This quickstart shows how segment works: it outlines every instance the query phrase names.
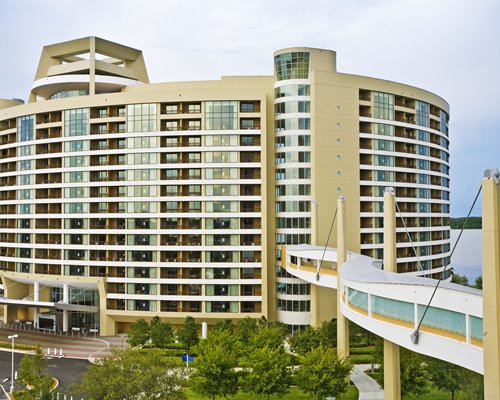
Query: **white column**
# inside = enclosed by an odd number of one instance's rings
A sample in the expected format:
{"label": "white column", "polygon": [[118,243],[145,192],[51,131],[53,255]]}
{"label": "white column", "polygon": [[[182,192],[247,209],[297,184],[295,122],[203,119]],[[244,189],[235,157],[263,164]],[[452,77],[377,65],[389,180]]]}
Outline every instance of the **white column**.
{"label": "white column", "polygon": [[39,301],[40,289],[40,283],[37,281],[35,281],[34,284],[34,289],[33,298],[35,302],[37,302]]}
{"label": "white column", "polygon": [[342,295],[343,289],[341,283],[341,274],[340,272],[342,264],[346,261],[346,253],[344,225],[345,220],[344,213],[344,197],[340,196],[337,201],[337,353],[339,357],[344,358],[349,357],[349,328],[348,321],[341,311]]}
{"label": "white column", "polygon": [[[40,293],[40,284],[38,281],[34,281],[33,294],[33,298],[34,302],[38,302],[39,301]],[[36,328],[38,327],[38,307],[35,307],[33,317],[35,329]]]}
{"label": "white column", "polygon": [[[64,332],[68,332],[69,328],[69,319],[68,310],[63,310],[63,330]],[[65,283],[63,286],[63,303],[68,303],[69,301],[69,288],[68,284]]]}
{"label": "white column", "polygon": [[[393,188],[386,188],[384,195],[384,240],[383,269],[387,272],[397,273],[396,229],[396,219],[395,196]],[[384,399],[389,400],[401,400],[400,362],[400,349],[398,345],[388,340],[384,339]]]}

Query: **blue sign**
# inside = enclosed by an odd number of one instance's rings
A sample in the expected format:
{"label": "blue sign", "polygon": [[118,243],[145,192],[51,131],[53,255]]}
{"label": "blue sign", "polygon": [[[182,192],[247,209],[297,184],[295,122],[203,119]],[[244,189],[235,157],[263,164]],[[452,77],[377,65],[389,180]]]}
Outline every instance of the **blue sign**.
{"label": "blue sign", "polygon": [[194,356],[192,356],[182,355],[182,361],[187,362],[185,361],[192,362],[193,362],[194,358]]}

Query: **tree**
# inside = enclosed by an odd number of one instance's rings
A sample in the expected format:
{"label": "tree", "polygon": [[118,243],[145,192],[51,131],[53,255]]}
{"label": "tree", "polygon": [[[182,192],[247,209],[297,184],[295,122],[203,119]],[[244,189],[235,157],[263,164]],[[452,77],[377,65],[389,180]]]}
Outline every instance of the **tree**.
{"label": "tree", "polygon": [[225,330],[215,330],[204,340],[200,341],[193,351],[197,354],[196,366],[196,370],[190,378],[190,383],[193,391],[201,396],[209,398],[213,400],[219,397],[226,397],[230,395],[234,395],[238,390],[238,375],[235,369],[238,362],[237,345],[235,336],[231,333]]}
{"label": "tree", "polygon": [[321,345],[300,358],[301,366],[296,373],[297,384],[302,391],[317,400],[323,400],[328,396],[332,396],[337,397],[345,392],[348,385],[346,380],[352,367],[348,360],[338,358],[335,350]]}
{"label": "tree", "polygon": [[437,359],[429,357],[426,362],[427,368],[433,385],[440,390],[450,392],[453,400],[455,399],[455,395],[457,392],[465,390],[467,386],[468,380],[463,378],[468,374],[467,370],[459,366]]}
{"label": "tree", "polygon": [[324,346],[331,347],[337,347],[337,319],[333,319],[328,321],[323,321],[319,329],[320,338],[321,342]]}
{"label": "tree", "polygon": [[90,366],[84,374],[82,382],[77,388],[77,393],[84,393],[87,400],[153,400],[157,399],[168,400],[186,400],[185,392],[181,389],[186,386],[187,380],[182,369],[177,368],[156,353],[140,353],[132,349],[122,350],[115,349],[110,356],[105,358]]}
{"label": "tree", "polygon": [[18,379],[22,386],[34,385],[36,378],[40,377],[45,371],[47,364],[47,362],[43,355],[43,353],[40,346],[38,345],[35,350],[35,354],[32,356],[26,355],[21,359],[19,368]]}
{"label": "tree", "polygon": [[236,336],[237,334],[238,340],[242,343],[248,343],[251,337],[256,333],[259,328],[259,321],[256,319],[247,316],[243,319],[239,320],[237,323]]}
{"label": "tree", "polygon": [[453,273],[452,276],[451,282],[465,286],[469,286],[468,278],[464,275],[459,274],[457,273]]}
{"label": "tree", "polygon": [[358,325],[351,321],[349,321],[349,341],[351,346],[356,345],[372,345],[375,341],[376,335]]}
{"label": "tree", "polygon": [[196,345],[199,341],[197,324],[194,318],[190,316],[187,316],[183,324],[177,331],[177,337],[180,342],[183,343],[185,349],[190,351],[192,347]]}
{"label": "tree", "polygon": [[319,330],[311,326],[307,326],[306,328],[301,330],[294,335],[291,339],[291,350],[299,355],[304,355],[313,349],[318,347],[321,341],[320,334]]}
{"label": "tree", "polygon": [[261,348],[267,345],[272,348],[278,348],[283,345],[283,343],[286,337],[286,325],[281,323],[271,322],[267,322],[258,326],[260,327],[250,339],[250,349]]}
{"label": "tree", "polygon": [[149,325],[146,320],[140,319],[131,324],[130,329],[128,333],[128,341],[131,346],[143,346],[147,344],[149,340]]}
{"label": "tree", "polygon": [[215,330],[225,330],[229,332],[233,332],[233,326],[232,321],[231,319],[227,319],[222,321],[217,321],[215,325],[214,325],[212,329]]}
{"label": "tree", "polygon": [[20,362],[18,380],[21,386],[32,389],[16,393],[16,399],[22,400],[37,399],[43,400],[47,399],[51,396],[51,391],[53,387],[54,380],[49,376],[45,374],[47,365],[47,363],[40,346],[37,346],[34,355],[25,355]]}
{"label": "tree", "polygon": [[164,322],[157,316],[155,316],[150,323],[149,328],[149,335],[152,347],[162,348],[166,348],[168,344],[173,341],[173,331],[172,327],[169,322]]}
{"label": "tree", "polygon": [[284,351],[283,346],[279,348],[272,348],[267,346],[255,350],[247,356],[243,363],[246,372],[241,376],[240,381],[242,387],[245,392],[252,393],[258,396],[263,396],[268,399],[273,395],[281,396],[287,393],[291,380],[291,375],[288,369],[288,363],[289,357]]}
{"label": "tree", "polygon": [[[406,349],[400,346],[400,373],[401,391],[403,395],[413,395],[418,396],[428,392],[429,388],[430,377],[426,365],[426,358],[419,354]],[[383,380],[384,364],[384,340],[378,337],[375,341],[375,348],[373,354],[374,359],[380,366],[379,370],[382,374],[382,378]]]}
{"label": "tree", "polygon": [[400,363],[401,391],[402,395],[410,395],[419,396],[428,392],[430,379],[426,365],[425,358],[421,355],[401,347],[400,350]]}
{"label": "tree", "polygon": [[482,290],[483,288],[483,279],[482,275],[475,279],[475,283],[473,287],[477,288]]}

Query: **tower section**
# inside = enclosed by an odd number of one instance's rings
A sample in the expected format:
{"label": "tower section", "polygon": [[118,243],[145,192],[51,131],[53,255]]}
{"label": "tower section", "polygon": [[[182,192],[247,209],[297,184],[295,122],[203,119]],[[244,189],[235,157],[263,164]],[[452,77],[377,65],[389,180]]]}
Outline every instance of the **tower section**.
{"label": "tower section", "polygon": [[275,66],[274,102],[275,168],[275,221],[276,231],[275,235],[277,315],[279,319],[294,328],[310,324],[310,285],[288,274],[281,266],[281,245],[311,243],[312,232],[311,193],[311,87],[309,77],[310,52],[299,49],[285,49],[276,53],[274,58]]}

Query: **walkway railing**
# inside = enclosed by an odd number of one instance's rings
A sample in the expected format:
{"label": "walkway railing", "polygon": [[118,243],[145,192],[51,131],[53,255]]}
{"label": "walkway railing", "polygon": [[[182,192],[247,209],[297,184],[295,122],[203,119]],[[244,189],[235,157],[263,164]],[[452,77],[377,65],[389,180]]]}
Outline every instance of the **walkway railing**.
{"label": "walkway railing", "polygon": [[[436,284],[436,280],[401,274],[389,273],[379,269],[379,262],[372,258],[351,253],[341,268],[341,311],[348,319],[378,335],[413,351],[431,356],[483,373],[483,360],[482,291],[447,282],[442,282],[421,324],[418,344],[414,344],[410,336],[417,327]],[[284,264],[287,272],[312,284],[337,288],[336,277],[336,249],[327,249],[324,259],[333,263],[331,268],[317,268],[321,255],[316,246],[299,245],[286,247]]]}

